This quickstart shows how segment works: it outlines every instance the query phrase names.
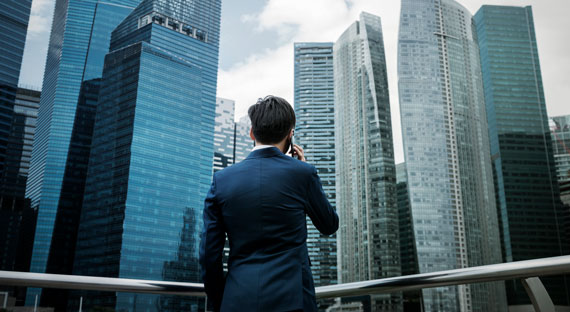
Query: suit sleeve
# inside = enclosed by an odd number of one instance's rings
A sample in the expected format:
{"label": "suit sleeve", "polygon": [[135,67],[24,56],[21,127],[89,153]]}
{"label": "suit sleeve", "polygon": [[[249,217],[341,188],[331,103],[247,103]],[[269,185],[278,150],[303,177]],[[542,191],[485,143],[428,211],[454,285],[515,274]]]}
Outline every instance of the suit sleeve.
{"label": "suit sleeve", "polygon": [[222,220],[221,213],[221,207],[217,204],[215,195],[216,193],[216,178],[214,174],[213,182],[205,200],[203,215],[204,227],[201,235],[200,250],[200,260],[202,279],[204,283],[206,293],[213,306],[215,311],[219,311],[221,306],[223,295],[225,280],[223,272],[222,255],[225,242],[225,231]]}
{"label": "suit sleeve", "polygon": [[315,168],[313,166],[308,188],[308,199],[309,203],[307,213],[315,226],[322,234],[330,235],[336,232],[338,228],[339,222],[338,216],[330,204],[325,194],[319,177]]}

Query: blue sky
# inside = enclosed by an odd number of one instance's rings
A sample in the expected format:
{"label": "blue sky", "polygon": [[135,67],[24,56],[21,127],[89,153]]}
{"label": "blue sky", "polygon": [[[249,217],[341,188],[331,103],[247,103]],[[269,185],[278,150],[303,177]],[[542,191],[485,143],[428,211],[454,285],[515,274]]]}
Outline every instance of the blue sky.
{"label": "blue sky", "polygon": [[[247,108],[259,98],[269,94],[282,96],[293,104],[293,43],[305,41],[334,42],[349,25],[356,20],[361,10],[381,16],[385,44],[390,95],[396,162],[403,162],[397,83],[397,39],[400,5],[399,0],[256,0],[238,1],[222,0],[222,15],[218,88],[218,96],[236,100],[236,120],[246,114]],[[570,88],[570,44],[567,40],[570,21],[566,16],[570,9],[570,1],[564,0],[458,0],[474,14],[484,4],[533,6],[533,10],[548,113],[552,116],[570,114],[570,104],[567,98],[567,92]],[[33,0],[32,12],[20,78],[20,86],[40,89],[41,85],[55,0]]]}

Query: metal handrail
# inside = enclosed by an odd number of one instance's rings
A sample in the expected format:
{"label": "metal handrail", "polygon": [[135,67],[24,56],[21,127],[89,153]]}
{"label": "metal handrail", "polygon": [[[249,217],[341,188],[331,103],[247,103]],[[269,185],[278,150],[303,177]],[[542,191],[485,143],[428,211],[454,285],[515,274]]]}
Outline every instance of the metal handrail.
{"label": "metal handrail", "polygon": [[[328,298],[386,293],[414,290],[426,288],[517,279],[522,279],[532,300],[534,291],[524,282],[532,278],[540,276],[568,274],[570,270],[570,256],[555,257],[488,265],[459,269],[395,277],[359,282],[317,287],[316,292],[317,298]],[[83,276],[36,273],[5,271],[0,271],[0,285],[51,288],[92,290],[119,292],[129,292],[194,296],[205,297],[203,284],[178,282]],[[538,279],[539,286],[543,288]],[[536,279],[531,282],[536,284]]]}

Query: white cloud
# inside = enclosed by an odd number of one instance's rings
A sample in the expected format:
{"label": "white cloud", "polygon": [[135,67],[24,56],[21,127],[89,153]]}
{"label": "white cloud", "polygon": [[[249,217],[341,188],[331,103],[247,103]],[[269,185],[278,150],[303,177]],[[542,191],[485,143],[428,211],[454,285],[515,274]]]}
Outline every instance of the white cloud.
{"label": "white cloud", "polygon": [[55,1],[53,0],[33,0],[31,9],[29,25],[28,26],[28,36],[42,36],[46,35],[49,36],[50,31],[53,12]]}
{"label": "white cloud", "polygon": [[358,16],[362,10],[382,17],[388,71],[394,140],[397,162],[403,161],[397,89],[396,55],[397,49],[397,33],[400,1],[356,0],[348,2],[341,0],[269,0],[261,12],[242,16],[242,22],[256,22],[258,31],[277,31],[281,43],[278,48],[255,53],[246,60],[231,67],[227,70],[220,70],[218,80],[218,96],[236,100],[236,118],[245,115],[249,106],[256,102],[258,98],[270,94],[282,96],[293,104],[293,56],[293,42],[334,42],[348,26],[358,19]]}

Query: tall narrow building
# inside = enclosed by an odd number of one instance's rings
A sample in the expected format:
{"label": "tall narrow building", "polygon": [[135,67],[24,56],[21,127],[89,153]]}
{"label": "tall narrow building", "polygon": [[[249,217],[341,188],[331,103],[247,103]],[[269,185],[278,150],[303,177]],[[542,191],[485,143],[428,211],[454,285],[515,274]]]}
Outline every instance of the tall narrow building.
{"label": "tall narrow building", "polygon": [[[497,202],[500,219],[503,257],[506,262],[516,261],[568,254],[568,243],[563,234],[563,212],[560,200],[545,102],[538,52],[531,7],[516,7],[483,5],[475,16],[480,52],[492,159],[496,184]],[[557,306],[570,304],[568,283],[562,278],[543,278],[546,287]],[[506,281],[509,305],[530,304],[530,300],[519,281]]]}
{"label": "tall narrow building", "polygon": [[[84,187],[89,157],[95,110],[105,55],[108,51],[111,32],[132,10],[141,0],[110,0],[104,1],[56,0],[45,70],[34,144],[25,195],[30,198],[32,207],[38,210],[37,224],[30,270],[39,273],[50,273],[71,274],[73,265],[77,232],[83,198]],[[51,306],[61,310],[66,307],[65,291],[60,290],[29,288],[27,298],[27,305],[33,305],[37,295],[48,294],[39,298],[41,306]]]}
{"label": "tall narrow building", "polygon": [[214,172],[221,170],[233,164],[234,160],[235,130],[236,125],[234,121],[235,105],[235,101],[222,98],[216,98],[215,120],[214,139],[214,153],[213,168]]}
{"label": "tall narrow building", "polygon": [[[398,47],[398,74],[400,107],[408,187],[419,272],[423,273],[482,265],[501,262],[498,220],[494,198],[493,179],[488,141],[487,124],[476,33],[470,12],[454,0],[402,0]],[[506,311],[505,289],[502,283],[489,283],[424,289],[422,292],[424,311]]]}
{"label": "tall narrow building", "polygon": [[[335,207],[335,163],[334,106],[333,51],[333,43],[294,43],[294,105],[296,116],[296,127],[293,141],[303,147],[306,157],[311,164],[315,166],[328,199],[332,206]],[[336,235],[327,236],[320,234],[308,217],[307,240],[308,250],[312,265],[311,269],[313,275],[315,286],[322,286],[337,284],[337,260]]]}
{"label": "tall narrow building", "polygon": [[[333,46],[335,137],[336,206],[340,221],[338,233],[337,231],[339,283],[355,282],[401,275],[399,254],[398,213],[396,199],[396,183],[389,98],[383,38],[380,17],[363,12],[359,20],[350,25]],[[397,294],[373,295],[371,301],[372,309],[379,311],[398,311],[402,309],[401,295]]]}
{"label": "tall narrow building", "polygon": [[[41,91],[18,88],[15,98],[9,136],[7,142],[4,177],[10,177],[3,181],[10,183],[0,183],[0,189],[4,192],[0,197],[0,270],[27,272],[29,269],[37,214],[37,210],[30,207],[29,200],[25,198],[25,189],[29,168],[35,130]],[[0,291],[8,290],[16,299],[16,304],[21,305],[25,299],[25,288],[0,287]]]}
{"label": "tall narrow building", "polygon": [[[78,275],[105,276],[140,279],[200,282],[198,258],[199,237],[204,199],[211,183],[220,19],[221,4],[219,0],[144,0],[112,32],[110,51],[106,56],[99,96],[73,273]],[[203,309],[203,305],[195,298],[107,292],[83,296],[83,307],[103,306],[120,311],[175,311]],[[70,308],[77,309],[72,301]]]}
{"label": "tall narrow building", "polygon": [[15,110],[15,104],[19,78],[27,31],[31,7],[31,0],[23,0],[21,1],[0,1],[0,8],[0,209],[22,209],[20,204],[23,200],[25,195],[25,181],[20,178],[19,172],[20,164],[19,160],[14,160],[13,155],[14,141],[19,140],[18,135],[18,114]]}

